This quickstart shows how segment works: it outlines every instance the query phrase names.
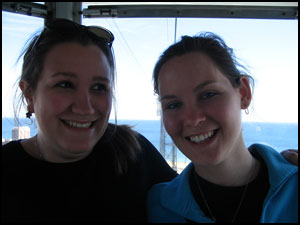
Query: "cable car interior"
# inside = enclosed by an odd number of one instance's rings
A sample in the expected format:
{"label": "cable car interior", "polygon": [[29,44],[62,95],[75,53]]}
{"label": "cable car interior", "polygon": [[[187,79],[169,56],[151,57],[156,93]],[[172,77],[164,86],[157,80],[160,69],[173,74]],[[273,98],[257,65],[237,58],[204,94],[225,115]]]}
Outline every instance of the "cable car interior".
{"label": "cable car interior", "polygon": [[[203,30],[216,32],[229,41],[247,61],[251,67],[259,67],[256,74],[258,90],[257,95],[264,95],[263,100],[258,99],[253,108],[257,113],[256,118],[249,122],[257,122],[249,128],[261,136],[264,130],[259,122],[280,124],[276,129],[268,128],[274,130],[287,130],[286,124],[292,125],[292,144],[288,146],[281,146],[279,142],[275,144],[281,149],[292,148],[298,148],[298,48],[298,14],[298,2],[2,2],[2,18],[7,15],[16,15],[21,16],[17,21],[21,22],[25,17],[38,21],[32,21],[40,27],[48,21],[58,18],[68,19],[80,24],[102,26],[112,31],[115,36],[114,50],[116,55],[118,80],[117,85],[117,109],[112,113],[117,115],[119,123],[133,123],[140,132],[145,134],[175,170],[180,172],[189,161],[179,152],[166,133],[162,123],[158,101],[153,94],[151,77],[154,64],[164,49],[169,45],[179,40],[184,34],[193,35]],[[152,119],[156,124],[152,133],[147,133],[150,128]],[[2,59],[5,54],[6,43],[2,40]],[[277,109],[282,117],[272,115]],[[260,113],[259,108],[264,108],[267,113]],[[266,68],[256,64],[263,61]],[[278,53],[277,49],[283,49],[284,53]],[[289,87],[286,91],[281,88],[288,85]],[[275,96],[266,91],[262,90],[271,90]],[[279,131],[276,138],[283,136]],[[1,63],[5,66],[5,62],[3,58]],[[4,31],[3,36],[6,41],[6,35]],[[275,37],[280,33],[283,37]],[[2,78],[8,75],[2,73]],[[276,58],[274,63],[272,55]],[[6,84],[2,82],[3,89]],[[261,78],[261,74],[267,75]],[[272,31],[277,30],[278,34]],[[191,27],[191,31],[186,30]],[[282,45],[286,45],[286,50]],[[268,56],[264,56],[268,51]],[[6,112],[1,113],[5,116]],[[248,52],[251,56],[247,56]]]}

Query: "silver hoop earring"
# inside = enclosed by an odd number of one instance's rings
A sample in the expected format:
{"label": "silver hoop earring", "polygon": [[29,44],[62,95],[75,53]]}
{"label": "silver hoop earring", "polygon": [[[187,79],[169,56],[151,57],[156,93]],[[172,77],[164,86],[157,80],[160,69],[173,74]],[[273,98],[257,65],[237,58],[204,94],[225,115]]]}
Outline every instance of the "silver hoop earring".
{"label": "silver hoop earring", "polygon": [[249,112],[249,109],[247,108],[245,110],[245,112],[248,116]]}

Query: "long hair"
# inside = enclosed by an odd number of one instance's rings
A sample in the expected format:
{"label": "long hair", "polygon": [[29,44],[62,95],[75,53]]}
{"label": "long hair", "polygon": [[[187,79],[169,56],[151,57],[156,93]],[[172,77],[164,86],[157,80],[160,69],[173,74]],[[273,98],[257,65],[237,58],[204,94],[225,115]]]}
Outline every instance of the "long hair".
{"label": "long hair", "polygon": [[[140,144],[138,140],[138,135],[140,135],[129,126],[127,125],[118,125],[109,123],[107,128],[104,134],[99,143],[101,147],[105,146],[112,153],[114,160],[115,158],[114,165],[116,175],[121,175],[126,173],[128,169],[128,163],[136,161],[138,156],[142,151]],[[97,148],[98,144],[94,147]]]}

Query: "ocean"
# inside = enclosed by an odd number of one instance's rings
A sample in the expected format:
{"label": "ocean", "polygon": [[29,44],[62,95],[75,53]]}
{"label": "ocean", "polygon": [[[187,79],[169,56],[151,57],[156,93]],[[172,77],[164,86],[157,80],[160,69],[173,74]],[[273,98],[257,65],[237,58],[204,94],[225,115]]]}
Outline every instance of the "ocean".
{"label": "ocean", "polygon": [[[280,152],[286,149],[298,149],[298,123],[272,123],[250,122],[243,122],[243,133],[246,145],[249,146],[254,143],[259,143],[266,144],[272,146],[276,150]],[[133,128],[143,135],[159,150],[160,146],[160,121],[156,120],[118,120],[117,124],[127,124],[135,127]],[[14,127],[14,123],[12,118],[2,118],[2,138],[7,139],[11,139],[12,128]],[[30,124],[30,120],[26,119],[20,119],[22,126],[29,126],[31,130],[31,136],[35,136],[37,132],[37,128],[35,124]],[[189,160],[177,149],[177,162],[189,162]],[[171,143],[171,138],[167,135],[167,142]],[[170,152],[170,149],[167,149],[167,152]],[[114,120],[110,121],[110,122],[114,123]]]}

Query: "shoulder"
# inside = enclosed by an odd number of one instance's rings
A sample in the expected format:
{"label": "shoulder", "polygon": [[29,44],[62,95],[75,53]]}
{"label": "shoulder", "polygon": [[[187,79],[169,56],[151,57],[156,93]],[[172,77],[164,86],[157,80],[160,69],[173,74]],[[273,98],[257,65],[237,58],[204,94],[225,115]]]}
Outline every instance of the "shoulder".
{"label": "shoulder", "polygon": [[144,136],[140,133],[134,130],[133,127],[126,125],[116,125],[110,124],[110,130],[115,129],[114,136],[112,140],[113,141],[120,144],[118,145],[123,148],[125,147],[124,143],[128,143],[127,147],[128,146],[135,146],[136,150],[135,152],[137,156],[141,159],[142,158],[147,158],[151,157],[163,159],[161,155],[154,145]]}
{"label": "shoulder", "polygon": [[127,125],[121,125],[109,124],[107,129],[103,137],[97,146],[104,147],[109,151],[112,156],[117,169],[118,173],[123,174],[121,173],[126,172],[128,167],[133,174],[143,174],[146,176],[143,179],[150,183],[149,185],[154,183],[158,183],[167,180],[169,180],[177,175],[176,172],[171,169],[159,152],[144,136],[136,131],[131,127]]}
{"label": "shoulder", "polygon": [[149,192],[149,198],[154,197],[154,199],[160,198],[163,199],[170,199],[171,201],[175,201],[177,200],[171,197],[174,196],[179,196],[190,191],[189,188],[189,177],[193,167],[193,163],[190,163],[180,174],[170,181],[157,184],[152,187]]}
{"label": "shoulder", "polygon": [[6,143],[8,144],[2,145],[2,157],[5,157],[6,160],[8,160],[8,158],[14,156],[19,153],[23,151],[19,151],[23,149],[20,143],[21,140],[15,140],[17,141],[13,141]]}
{"label": "shoulder", "polygon": [[259,144],[255,144],[250,146],[249,150],[260,156],[264,162],[267,168],[268,172],[270,187],[267,195],[264,201],[265,201],[262,218],[263,218],[262,222],[275,222],[286,223],[298,221],[298,167],[290,163],[282,157],[282,155],[271,147],[265,145]]}
{"label": "shoulder", "polygon": [[142,148],[143,149],[157,150],[149,140],[140,133],[134,130],[133,127],[132,127],[128,125],[117,125],[116,128],[116,133],[120,135],[123,135],[124,138],[130,138],[135,139]]}
{"label": "shoulder", "polygon": [[182,172],[182,173],[172,180],[168,182],[157,184],[152,187],[148,193],[147,204],[149,222],[185,222],[183,215],[188,215],[189,211],[194,209],[195,204],[192,204],[193,200],[192,194],[188,183],[189,181],[189,175],[193,164],[189,164]]}
{"label": "shoulder", "polygon": [[155,148],[144,136],[133,129],[133,127],[124,124],[120,125],[113,124],[109,123],[106,131],[104,135],[101,140],[102,140],[101,143],[112,143],[116,144],[115,146],[123,148],[126,147],[132,147],[136,148],[136,151],[141,150],[141,146],[150,148],[155,149]]}
{"label": "shoulder", "polygon": [[109,144],[112,148],[121,150],[127,152],[127,155],[132,159],[139,157],[143,157],[146,154],[154,154],[159,153],[155,147],[154,147],[150,141],[141,134],[134,130],[133,127],[124,124],[120,125],[113,124],[109,124],[106,132],[101,142],[104,143]]}
{"label": "shoulder", "polygon": [[262,159],[266,165],[268,170],[269,180],[272,187],[275,188],[279,187],[284,184],[287,185],[292,184],[291,186],[297,187],[298,179],[298,167],[294,165],[289,162],[278,152],[271,147],[266,145],[260,144],[254,144],[249,147],[250,152],[254,154],[258,154]]}
{"label": "shoulder", "polygon": [[22,141],[20,140],[15,140],[17,141],[12,141],[2,146],[2,154],[1,152],[2,160],[2,167],[5,172],[3,172],[3,176],[8,176],[8,174],[16,174],[23,170],[22,169],[20,170],[21,166],[27,163],[29,159],[30,158],[25,151],[20,143]]}
{"label": "shoulder", "polygon": [[2,146],[2,150],[4,150],[13,149],[20,146],[20,140],[14,140],[16,141],[11,141],[3,145]]}
{"label": "shoulder", "polygon": [[146,178],[143,178],[143,180],[146,180],[151,183],[149,183],[149,187],[155,184],[172,180],[174,178],[178,175],[176,171],[171,168],[161,154],[151,142],[145,137],[141,134],[137,132],[137,139],[139,143],[141,150],[138,155],[137,165],[141,173],[143,173]]}
{"label": "shoulder", "polygon": [[[176,209],[172,209],[172,201],[167,201],[175,198],[175,196],[173,196],[169,197],[165,196],[164,197],[165,193],[169,193],[168,191],[170,187],[169,185],[173,182],[166,182],[168,183],[163,183],[154,185],[150,190],[148,193],[147,204],[147,212],[148,222],[155,223],[168,223],[172,222],[176,223],[181,222],[185,222],[184,218],[180,215],[179,214]],[[174,194],[174,192],[171,193]]]}
{"label": "shoulder", "polygon": [[255,155],[259,155],[266,163],[268,168],[272,165],[276,167],[281,167],[279,168],[286,167],[291,168],[298,169],[298,167],[294,165],[289,162],[277,151],[270,146],[262,144],[254,144],[249,147],[249,151],[253,154]]}
{"label": "shoulder", "polygon": [[164,220],[168,211],[168,209],[163,206],[161,200],[162,202],[163,194],[163,189],[169,184],[165,183],[160,183],[162,184],[157,184],[155,185],[149,190],[147,200],[147,208],[148,222],[169,222]]}

